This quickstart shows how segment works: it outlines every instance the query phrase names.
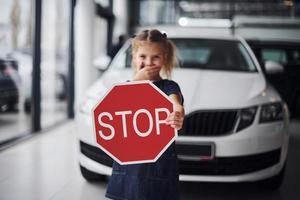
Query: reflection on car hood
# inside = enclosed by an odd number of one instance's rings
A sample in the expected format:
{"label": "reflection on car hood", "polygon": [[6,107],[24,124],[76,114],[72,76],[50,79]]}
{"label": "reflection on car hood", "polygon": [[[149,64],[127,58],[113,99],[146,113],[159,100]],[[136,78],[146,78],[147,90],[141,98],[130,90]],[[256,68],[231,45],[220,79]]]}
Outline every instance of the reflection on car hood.
{"label": "reflection on car hood", "polygon": [[275,90],[268,86],[262,74],[258,73],[238,72],[210,70],[179,69],[174,71],[173,78],[180,86],[185,99],[185,107],[187,113],[201,109],[205,110],[208,109],[227,109],[247,107],[259,104],[263,102],[268,102],[271,100],[277,100],[280,98]]}
{"label": "reflection on car hood", "polygon": [[[262,74],[258,73],[237,72],[210,70],[188,69],[175,69],[171,78],[180,85],[184,98],[184,105],[187,113],[197,110],[226,109],[241,108],[256,105],[265,102],[276,101],[280,100],[278,93],[270,86],[266,82]],[[88,92],[89,97],[95,99],[101,99],[106,94],[107,90],[111,88],[113,84],[124,82],[131,79],[132,75],[132,71],[130,70],[112,70],[105,73],[99,81],[98,80]]]}

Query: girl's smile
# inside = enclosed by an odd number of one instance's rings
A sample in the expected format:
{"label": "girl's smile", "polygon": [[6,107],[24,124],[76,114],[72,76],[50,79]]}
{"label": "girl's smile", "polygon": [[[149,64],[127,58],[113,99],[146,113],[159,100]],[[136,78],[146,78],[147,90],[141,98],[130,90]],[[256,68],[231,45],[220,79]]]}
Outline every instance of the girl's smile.
{"label": "girl's smile", "polygon": [[138,71],[146,67],[153,67],[162,68],[164,64],[164,53],[160,44],[158,43],[149,43],[147,42],[139,47],[135,55],[135,64],[137,68],[137,72]]}

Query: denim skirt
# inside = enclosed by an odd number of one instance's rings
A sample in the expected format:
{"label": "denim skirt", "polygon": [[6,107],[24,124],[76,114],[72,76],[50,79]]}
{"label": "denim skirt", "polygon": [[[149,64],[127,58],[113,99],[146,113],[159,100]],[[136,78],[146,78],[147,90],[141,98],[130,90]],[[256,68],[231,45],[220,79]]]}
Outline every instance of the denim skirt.
{"label": "denim skirt", "polygon": [[179,191],[179,179],[178,164],[177,155],[175,149],[175,144],[173,143],[161,156],[155,163],[121,165],[116,162],[113,163],[113,171],[108,184],[106,193],[106,197],[116,200],[179,200],[180,196]]}

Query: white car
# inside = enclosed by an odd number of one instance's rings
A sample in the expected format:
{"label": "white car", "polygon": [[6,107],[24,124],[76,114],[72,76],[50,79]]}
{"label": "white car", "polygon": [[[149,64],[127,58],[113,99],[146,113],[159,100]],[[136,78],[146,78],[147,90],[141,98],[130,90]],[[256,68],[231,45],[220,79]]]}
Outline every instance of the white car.
{"label": "white car", "polygon": [[[66,97],[66,79],[67,69],[60,53],[56,56],[55,64],[54,61],[48,58],[46,59],[44,58],[41,64],[41,90],[43,98],[43,102],[48,101],[55,95],[56,98],[63,101]],[[19,70],[21,82],[20,85],[23,107],[25,112],[29,114],[31,111],[31,90],[32,85],[31,81],[32,77],[32,54],[31,49],[21,49],[10,52],[11,57],[17,60],[19,64]],[[57,65],[54,71],[53,66]]]}
{"label": "white car", "polygon": [[[289,136],[288,132],[289,116],[287,106],[273,87],[266,81],[260,66],[250,48],[242,38],[230,36],[194,36],[180,35],[179,31],[172,36],[170,32],[167,36],[174,41],[178,49],[177,53],[180,66],[173,71],[172,79],[176,81],[180,86],[185,100],[184,105],[186,113],[183,127],[176,142],[180,171],[180,181],[220,182],[251,182],[256,181],[269,183],[264,186],[277,189],[282,183],[287,156]],[[77,122],[80,144],[80,164],[82,175],[89,181],[95,181],[110,175],[112,160],[102,151],[97,146],[93,129],[91,111],[94,106],[113,85],[131,79],[133,71],[131,65],[130,42],[127,42],[119,52],[101,77],[87,92],[85,99],[82,103],[77,118]],[[267,70],[270,74],[283,70],[280,65],[269,63]]]}

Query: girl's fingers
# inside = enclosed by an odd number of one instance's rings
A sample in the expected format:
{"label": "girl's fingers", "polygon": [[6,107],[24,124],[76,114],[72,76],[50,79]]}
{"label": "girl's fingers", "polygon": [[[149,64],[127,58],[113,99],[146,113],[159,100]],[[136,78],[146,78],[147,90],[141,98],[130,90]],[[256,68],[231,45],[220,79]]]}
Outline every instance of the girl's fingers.
{"label": "girl's fingers", "polygon": [[167,120],[167,124],[178,124],[182,123],[182,121],[177,119],[172,119],[174,120]]}
{"label": "girl's fingers", "polygon": [[171,113],[166,120],[167,121],[173,121],[171,120],[179,121],[183,121],[183,117],[175,115],[171,115]]}
{"label": "girl's fingers", "polygon": [[173,128],[173,126],[180,127],[182,126],[183,122],[182,120],[167,120],[166,122],[167,124],[172,126]]}
{"label": "girl's fingers", "polygon": [[147,79],[145,80],[153,78],[154,76],[158,74],[161,68],[159,67],[146,67],[142,68],[138,73],[141,74],[142,78],[143,79]]}
{"label": "girl's fingers", "polygon": [[183,121],[183,117],[182,117],[180,112],[172,112],[172,114],[171,112],[166,120],[166,123],[172,127],[173,128],[179,129],[178,130],[182,128]]}
{"label": "girl's fingers", "polygon": [[175,129],[180,130],[182,127],[182,125],[169,125],[173,128],[177,128]]}

